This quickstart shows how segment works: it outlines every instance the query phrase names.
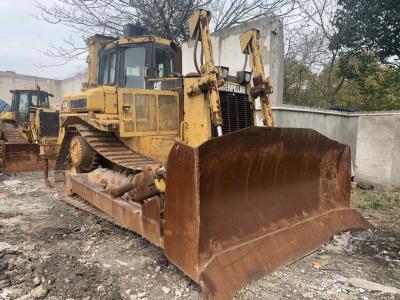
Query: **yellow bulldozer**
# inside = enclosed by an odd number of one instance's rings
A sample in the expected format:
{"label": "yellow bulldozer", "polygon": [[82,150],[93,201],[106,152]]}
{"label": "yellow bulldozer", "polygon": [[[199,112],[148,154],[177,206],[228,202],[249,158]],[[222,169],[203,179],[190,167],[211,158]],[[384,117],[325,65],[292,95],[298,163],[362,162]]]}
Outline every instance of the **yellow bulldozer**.
{"label": "yellow bulldozer", "polygon": [[[253,29],[241,34],[240,41],[244,57],[251,56],[252,73],[244,69],[231,77],[228,67],[214,65],[209,29],[210,13],[200,9],[189,20],[189,33],[194,42],[196,72],[182,76],[181,49],[175,42],[163,38],[137,34],[133,26],[126,26],[125,37],[119,38],[97,35],[88,38],[89,51],[87,83],[82,91],[64,98],[60,115],[60,149],[55,167],[65,174],[65,187],[69,195],[76,195],[103,212],[119,225],[139,234],[163,249],[167,258],[202,287],[204,299],[232,299],[237,290],[249,283],[313,251],[335,234],[348,229],[362,229],[370,226],[357,212],[349,207],[351,186],[350,179],[350,150],[348,146],[332,140],[311,129],[274,128],[268,96],[272,91],[270,80],[265,76],[258,42],[259,32]],[[255,100],[260,97],[265,127],[256,126]],[[200,42],[204,63],[199,65],[196,53]]]}
{"label": "yellow bulldozer", "polygon": [[[47,173],[49,159],[51,165],[54,166],[57,153],[57,144],[59,129],[59,116],[58,111],[50,108],[49,98],[54,96],[46,91],[41,91],[39,86],[37,90],[11,90],[12,98],[11,107],[9,111],[0,114],[0,167],[3,173],[8,173],[38,171],[44,168],[47,175]],[[44,178],[47,182],[47,176]]]}

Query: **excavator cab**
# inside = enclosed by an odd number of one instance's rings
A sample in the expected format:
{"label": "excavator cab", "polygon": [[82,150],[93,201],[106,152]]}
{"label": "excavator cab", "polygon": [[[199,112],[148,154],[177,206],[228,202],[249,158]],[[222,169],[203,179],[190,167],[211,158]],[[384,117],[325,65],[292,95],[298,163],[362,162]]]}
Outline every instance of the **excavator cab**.
{"label": "excavator cab", "polygon": [[[166,257],[201,286],[206,299],[232,299],[237,290],[249,283],[313,251],[335,234],[344,230],[369,228],[369,224],[354,210],[350,208],[350,148],[326,137],[311,129],[275,128],[268,97],[272,91],[271,82],[265,74],[258,42],[259,32],[253,29],[241,34],[240,41],[243,58],[250,55],[252,71],[241,70],[234,76],[229,76],[229,68],[214,65],[209,28],[211,13],[199,9],[189,20],[189,34],[194,41],[196,73],[181,75],[180,48],[172,41],[152,36],[129,36],[114,38],[96,35],[88,39],[89,52],[87,82],[81,91],[65,97],[60,114],[60,149],[55,167],[64,173],[64,188],[68,195],[78,195],[82,201],[67,197],[65,201],[94,213],[93,205],[107,215],[107,219],[144,237],[164,250]],[[255,98],[260,98],[264,127],[256,126]],[[196,53],[201,44],[201,58],[199,64]]]}

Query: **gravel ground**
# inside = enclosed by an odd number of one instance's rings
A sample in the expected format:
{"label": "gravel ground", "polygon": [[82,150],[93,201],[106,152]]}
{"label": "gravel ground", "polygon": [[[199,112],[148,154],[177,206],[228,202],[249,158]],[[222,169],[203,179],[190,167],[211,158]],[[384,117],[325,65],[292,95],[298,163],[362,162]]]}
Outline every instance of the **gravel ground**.
{"label": "gravel ground", "polygon": [[[60,200],[56,190],[45,188],[39,174],[22,174],[13,176],[2,176],[0,180],[0,299],[158,299],[201,299],[201,288],[165,259],[162,251],[137,235],[72,207]],[[343,233],[314,253],[242,289],[236,299],[400,299],[400,262],[400,193],[393,192],[353,190],[352,202],[375,227],[373,232]]]}

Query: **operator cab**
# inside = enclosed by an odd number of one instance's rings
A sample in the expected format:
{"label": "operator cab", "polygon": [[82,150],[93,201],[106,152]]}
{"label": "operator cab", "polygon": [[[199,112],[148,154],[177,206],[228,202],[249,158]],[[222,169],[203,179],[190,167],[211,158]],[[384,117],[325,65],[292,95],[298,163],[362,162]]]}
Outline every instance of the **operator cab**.
{"label": "operator cab", "polygon": [[49,97],[53,97],[53,94],[48,93],[44,91],[34,90],[11,90],[12,96],[12,100],[11,107],[10,111],[15,113],[15,118],[16,122],[20,123],[29,122],[29,113],[33,111],[34,109],[39,107],[46,108],[50,107]]}
{"label": "operator cab", "polygon": [[181,70],[180,58],[181,52],[180,48],[173,42],[162,38],[151,36],[143,36],[132,38],[124,38],[105,45],[99,52],[98,69],[98,85],[105,85],[137,89],[144,89],[149,88],[150,81],[175,77],[179,77]]}

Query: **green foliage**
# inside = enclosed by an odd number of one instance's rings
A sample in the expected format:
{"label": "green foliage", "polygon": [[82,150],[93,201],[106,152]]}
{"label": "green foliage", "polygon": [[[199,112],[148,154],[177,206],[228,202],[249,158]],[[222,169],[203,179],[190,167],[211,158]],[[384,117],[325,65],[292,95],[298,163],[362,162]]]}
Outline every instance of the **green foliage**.
{"label": "green foliage", "polygon": [[360,194],[364,200],[367,207],[378,210],[393,210],[394,213],[400,209],[400,196],[399,192],[377,191],[361,191]]}
{"label": "green foliage", "polygon": [[343,49],[353,54],[374,52],[382,62],[388,62],[388,59],[395,57],[400,58],[400,0],[338,0],[339,7],[336,12],[334,23],[338,30],[330,42],[330,49]]}
{"label": "green foliage", "polygon": [[[348,55],[343,56],[331,66],[327,64],[319,73],[314,73],[299,63],[291,61],[285,66],[285,84],[284,101],[291,104],[327,108],[336,108],[360,111],[400,110],[400,70],[390,65],[381,64],[378,57],[370,52],[366,54],[354,56]],[[300,81],[300,73],[303,77]]]}
{"label": "green foliage", "polygon": [[284,96],[285,102],[296,105],[303,106],[326,106],[326,103],[323,101],[316,95],[314,85],[317,75],[312,72],[308,67],[298,62],[294,59],[289,59],[285,61],[284,80]]}
{"label": "green foliage", "polygon": [[372,111],[377,110],[391,110],[400,109],[400,70],[390,65],[381,64],[378,57],[373,53],[367,53],[354,56],[345,55],[341,60],[339,64],[340,74],[346,78],[349,82],[353,82],[357,92],[357,95],[353,95],[353,103],[358,110]]}
{"label": "green foliage", "polygon": [[289,104],[312,107],[318,107],[328,109],[337,106],[337,90],[340,91],[339,85],[341,85],[342,77],[336,75],[338,71],[338,67],[334,64],[332,67],[328,65],[318,73],[314,72],[308,67],[293,59],[289,60],[285,61],[284,86],[284,102]]}
{"label": "green foliage", "polygon": [[[396,61],[400,56],[400,0],[338,0],[338,6],[333,19],[321,17],[321,21],[316,24],[322,28],[320,39],[325,38],[326,43],[315,45],[306,41],[306,47],[298,47],[297,52],[292,50],[295,55],[285,61],[285,78],[284,101],[293,104],[335,109],[346,109],[360,111],[400,110],[400,60]],[[321,57],[320,63],[316,70],[312,64],[303,62],[312,61],[312,53],[319,53]],[[329,44],[328,51],[323,51],[319,48]],[[319,12],[323,14],[325,6],[318,6]],[[311,60],[304,59],[304,55],[311,55]],[[323,25],[325,20],[331,26]],[[300,45],[305,44],[300,41]]]}

